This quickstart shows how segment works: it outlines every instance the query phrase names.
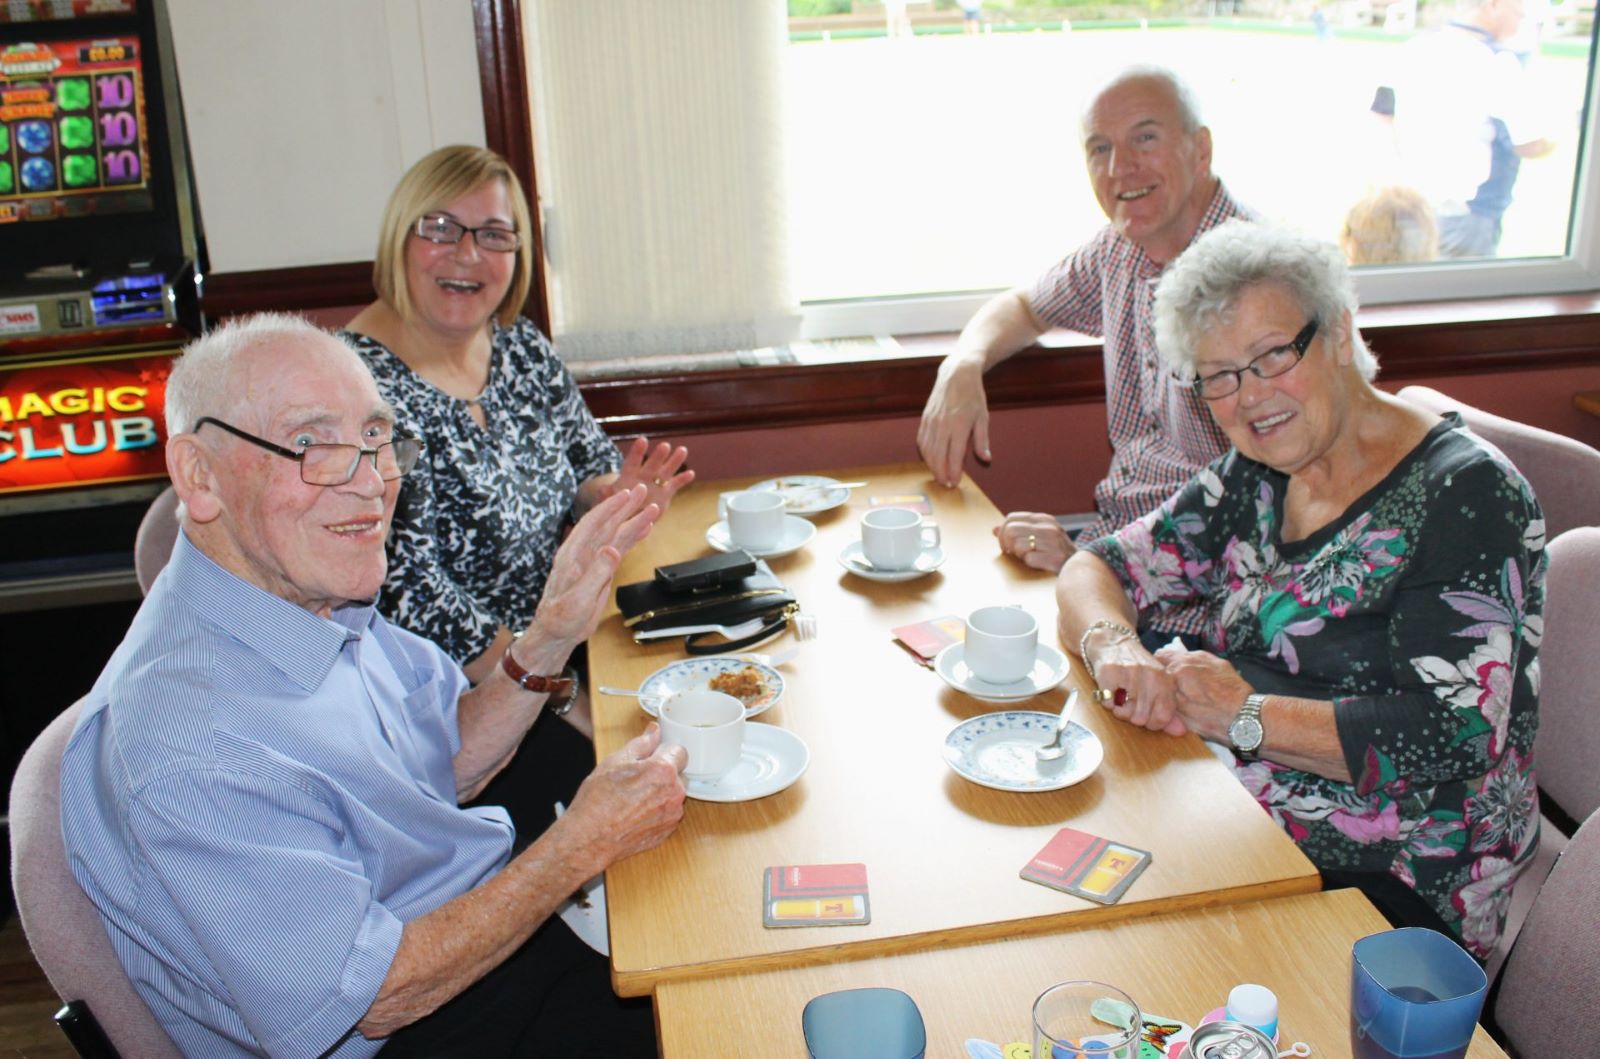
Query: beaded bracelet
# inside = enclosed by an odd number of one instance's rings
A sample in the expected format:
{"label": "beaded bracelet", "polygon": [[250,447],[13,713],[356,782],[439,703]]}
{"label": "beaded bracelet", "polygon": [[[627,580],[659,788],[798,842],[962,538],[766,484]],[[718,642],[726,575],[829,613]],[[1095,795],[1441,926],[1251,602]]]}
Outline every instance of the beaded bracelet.
{"label": "beaded bracelet", "polygon": [[1093,633],[1104,630],[1120,633],[1119,637],[1106,644],[1108,647],[1136,637],[1135,631],[1122,623],[1106,619],[1100,619],[1091,623],[1082,634],[1079,645],[1079,654],[1092,680],[1098,683],[1094,664],[1090,659],[1088,653],[1088,640]]}

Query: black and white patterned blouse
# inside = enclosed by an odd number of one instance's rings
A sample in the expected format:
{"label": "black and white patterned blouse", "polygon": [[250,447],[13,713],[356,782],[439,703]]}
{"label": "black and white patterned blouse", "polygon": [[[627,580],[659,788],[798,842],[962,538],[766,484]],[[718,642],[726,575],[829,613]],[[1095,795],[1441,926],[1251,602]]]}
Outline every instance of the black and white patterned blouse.
{"label": "black and white patterned blouse", "polygon": [[530,321],[520,318],[509,328],[494,327],[487,385],[478,400],[487,426],[481,429],[469,413],[469,402],[448,395],[420,377],[380,342],[360,334],[341,332],[370,367],[382,395],[396,410],[400,430],[423,437],[428,445],[417,467],[403,480],[388,545],[389,569],[379,608],[396,623],[434,641],[461,663],[477,657],[490,647],[499,626],[522,628],[536,608],[581,483],[619,468],[621,454],[590,414],[573,379],[546,338]]}

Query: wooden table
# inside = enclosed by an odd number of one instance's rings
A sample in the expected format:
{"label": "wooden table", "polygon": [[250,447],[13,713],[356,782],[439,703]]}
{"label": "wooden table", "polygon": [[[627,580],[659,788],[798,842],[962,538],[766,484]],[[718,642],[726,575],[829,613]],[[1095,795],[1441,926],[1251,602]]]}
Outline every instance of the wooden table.
{"label": "wooden table", "polygon": [[[975,1037],[1001,1044],[1028,1040],[1031,1003],[1050,984],[1073,977],[1104,981],[1125,990],[1145,1012],[1194,1022],[1224,1001],[1232,985],[1247,981],[1265,984],[1280,997],[1282,1049],[1299,1040],[1311,1045],[1313,1059],[1348,1059],[1351,1055],[1348,1032],[1350,951],[1355,939],[1389,928],[1385,920],[1357,890],[1342,890],[1202,909],[1091,928],[821,966],[804,966],[704,980],[664,982],[655,996],[662,1059],[744,1053],[738,1044],[759,1038],[763,1059],[806,1058],[800,1013],[811,998],[835,990],[879,986],[903,990],[918,1004],[928,1032],[928,1057],[965,1057],[964,1040]],[[1504,1053],[1480,1027],[1467,1054],[1472,1059],[1503,1059]]]}
{"label": "wooden table", "polygon": [[1574,394],[1574,404],[1579,410],[1596,417],[1600,417],[1600,391],[1584,391]]}
{"label": "wooden table", "polygon": [[[907,951],[949,942],[984,940],[1318,889],[1316,870],[1197,738],[1176,739],[1131,728],[1089,704],[1076,717],[1104,740],[1106,759],[1096,774],[1076,786],[1049,793],[1010,793],[980,787],[952,773],[940,756],[945,735],[963,719],[1001,708],[1058,711],[1071,681],[1087,682],[1078,668],[1061,688],[1003,708],[952,690],[890,638],[894,626],[996,603],[1022,603],[1040,622],[1042,642],[1056,643],[1053,578],[1000,555],[991,532],[1001,516],[970,481],[955,490],[937,487],[919,464],[830,471],[841,480],[868,480],[846,506],[816,517],[818,533],[808,548],[770,563],[819,621],[820,632],[787,667],[785,699],[758,719],[796,732],[811,749],[810,769],[794,787],[770,797],[740,804],[689,803],[681,829],[659,848],[617,864],[607,874],[614,987],[623,995],[646,995],[663,981]],[[949,559],[936,574],[897,584],[870,582],[843,571],[835,556],[854,539],[870,495],[928,493]],[[873,921],[865,926],[765,929],[760,915],[763,869],[773,865],[860,861],[868,866]],[[1153,862],[1118,905],[1101,906],[1018,878],[1019,869],[1065,824],[1154,852]],[[710,553],[703,533],[714,522],[717,493],[749,482],[700,483],[678,498],[660,527],[625,560],[620,583],[648,578],[656,565]],[[681,642],[635,645],[613,611],[589,643],[593,683],[636,687],[649,673],[683,655]],[[596,746],[603,755],[641,731],[648,720],[633,700],[595,696]]]}

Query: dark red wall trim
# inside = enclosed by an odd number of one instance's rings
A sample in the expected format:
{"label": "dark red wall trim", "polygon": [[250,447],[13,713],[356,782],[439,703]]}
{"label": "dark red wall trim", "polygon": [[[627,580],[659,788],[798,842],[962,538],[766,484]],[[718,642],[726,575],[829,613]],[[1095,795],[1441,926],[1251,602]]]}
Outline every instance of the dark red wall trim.
{"label": "dark red wall trim", "polygon": [[296,311],[368,303],[374,298],[371,282],[372,263],[368,261],[292,268],[212,274],[206,278],[202,308],[207,317],[214,320],[227,316],[267,310]]}
{"label": "dark red wall trim", "polygon": [[533,259],[540,272],[535,276],[524,311],[546,334],[551,330],[548,298],[542,275],[543,250],[534,157],[522,17],[518,0],[473,0],[473,5],[487,146],[506,158],[522,183],[532,208],[532,229]]}
{"label": "dark red wall trim", "polygon": [[[927,357],[820,366],[752,368],[593,381],[582,385],[589,406],[612,435],[679,435],[737,429],[777,428],[919,414],[933,382],[939,358],[936,348]],[[1385,382],[1499,372],[1522,372],[1600,363],[1600,294],[1506,300],[1491,307],[1490,318],[1459,319],[1465,313],[1482,318],[1486,306],[1456,302],[1424,306],[1380,307],[1362,315],[1361,331],[1379,357]],[[1031,348],[997,367],[986,378],[987,401],[996,409],[1105,401],[1100,347],[1086,346],[1067,349]]]}

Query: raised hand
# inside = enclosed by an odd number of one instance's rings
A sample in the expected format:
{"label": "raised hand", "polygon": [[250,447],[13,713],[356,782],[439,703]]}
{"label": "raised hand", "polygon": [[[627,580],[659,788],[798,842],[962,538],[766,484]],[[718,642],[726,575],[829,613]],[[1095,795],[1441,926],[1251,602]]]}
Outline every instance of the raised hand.
{"label": "raised hand", "polygon": [[661,510],[647,499],[647,489],[637,485],[631,489],[614,492],[581,518],[558,550],[536,612],[523,639],[538,638],[545,642],[560,641],[574,646],[591,636],[604,608],[621,557],[649,533]]}
{"label": "raised hand", "polygon": [[647,489],[647,501],[654,504],[664,513],[676,493],[694,480],[695,475],[692,470],[682,469],[688,455],[687,447],[674,448],[663,441],[653,448],[645,437],[633,440],[624,456],[624,461],[611,488],[612,492],[628,490],[640,484]]}

